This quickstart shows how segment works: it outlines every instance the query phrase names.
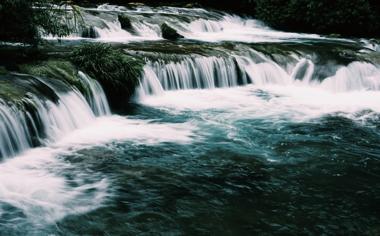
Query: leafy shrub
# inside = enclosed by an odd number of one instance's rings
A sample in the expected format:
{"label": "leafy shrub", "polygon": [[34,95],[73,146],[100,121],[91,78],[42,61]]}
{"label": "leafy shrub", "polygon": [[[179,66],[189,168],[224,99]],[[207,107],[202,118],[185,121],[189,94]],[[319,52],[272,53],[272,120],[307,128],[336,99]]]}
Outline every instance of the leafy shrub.
{"label": "leafy shrub", "polygon": [[36,38],[37,34],[37,30],[33,23],[33,13],[31,1],[19,0],[2,0],[0,3],[0,40],[7,41],[20,41],[28,43],[32,42]]}
{"label": "leafy shrub", "polygon": [[1,0],[0,5],[0,41],[4,41],[28,43],[34,44],[38,43],[40,37],[38,29],[43,29],[48,34],[61,37],[70,34],[74,29],[77,17],[80,13],[74,5],[71,5],[73,9],[71,16],[68,15],[66,9],[70,1],[56,0]]}

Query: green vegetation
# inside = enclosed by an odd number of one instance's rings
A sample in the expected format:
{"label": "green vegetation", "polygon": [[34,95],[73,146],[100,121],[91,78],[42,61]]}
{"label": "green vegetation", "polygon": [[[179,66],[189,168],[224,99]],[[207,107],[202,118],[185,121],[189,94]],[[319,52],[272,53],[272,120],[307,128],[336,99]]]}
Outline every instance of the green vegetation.
{"label": "green vegetation", "polygon": [[114,106],[122,105],[133,95],[135,87],[139,84],[139,78],[142,70],[143,62],[140,60],[127,55],[120,50],[113,48],[110,44],[93,43],[91,44],[84,44],[73,50],[71,57],[72,62],[81,70],[85,72],[93,78],[99,81],[107,94],[107,97]]}
{"label": "green vegetation", "polygon": [[338,34],[346,36],[355,36],[380,37],[380,6],[376,1],[368,0],[337,0],[335,1],[325,0],[255,0],[255,16],[272,26],[281,30],[327,34]]}
{"label": "green vegetation", "polygon": [[27,90],[26,90],[21,87],[17,86],[13,83],[11,81],[9,78],[4,76],[0,75],[0,98],[8,102],[12,101],[13,103],[14,101],[18,102],[25,98],[27,94]]}
{"label": "green vegetation", "polygon": [[[380,37],[380,5],[377,0],[338,0],[334,1],[326,0],[248,0],[226,1],[208,0],[188,1],[184,0],[170,1],[141,0],[139,2],[154,5],[174,5],[186,7],[201,6],[214,8],[234,13],[247,14],[264,21],[273,27],[282,30],[289,31],[364,37]],[[108,1],[102,0],[73,1],[69,0],[1,0],[0,5],[0,41],[20,42],[36,44],[40,37],[38,29],[44,29],[45,33],[57,36],[65,36],[74,30],[80,12],[73,2],[78,4],[107,2],[124,5],[134,1],[122,0],[112,0]],[[175,39],[181,38],[177,32],[173,32],[170,27],[163,26],[165,30],[164,37]],[[130,18],[120,14],[119,19],[124,29],[131,29]],[[97,37],[90,27],[82,36],[92,38]],[[67,6],[73,7],[74,11],[67,11]]]}
{"label": "green vegetation", "polygon": [[76,7],[72,5],[74,14],[68,14],[67,7],[70,2],[66,1],[52,0],[2,0],[0,3],[0,41],[18,42],[34,44],[38,43],[40,37],[38,29],[44,29],[45,33],[61,37],[67,35],[72,31],[79,13]]}
{"label": "green vegetation", "polygon": [[43,61],[31,64],[20,65],[20,70],[21,72],[35,76],[61,80],[67,82],[69,85],[77,87],[78,89],[82,89],[80,80],[78,78],[78,72],[74,65],[70,61],[62,60],[51,59],[49,60]]}

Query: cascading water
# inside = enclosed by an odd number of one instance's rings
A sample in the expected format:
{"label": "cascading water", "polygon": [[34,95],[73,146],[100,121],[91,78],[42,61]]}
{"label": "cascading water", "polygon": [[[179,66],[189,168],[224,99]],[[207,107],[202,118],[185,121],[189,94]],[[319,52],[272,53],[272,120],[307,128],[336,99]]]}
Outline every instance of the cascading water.
{"label": "cascading water", "polygon": [[91,78],[83,72],[79,71],[79,76],[84,85],[84,88],[88,90],[87,93],[87,98],[92,110],[96,116],[102,116],[111,114],[108,102],[104,92],[102,88],[98,82]]}
{"label": "cascading water", "polygon": [[[167,23],[187,39],[212,42],[223,41],[256,42],[274,42],[294,40],[313,40],[323,39],[323,37],[316,35],[301,34],[276,31],[268,27],[263,23],[257,20],[251,19],[214,11],[207,11],[203,9],[169,8],[159,9],[142,6],[135,9],[104,4],[96,8],[82,8],[82,17],[85,21],[85,25],[78,25],[77,33],[71,35],[66,39],[82,39],[83,32],[88,32],[89,29],[93,30],[96,40],[114,42],[123,42],[153,40],[162,40],[161,24]],[[119,14],[125,16],[130,22],[130,27],[123,28],[118,18]],[[343,41],[340,38],[334,40]],[[53,37],[46,37],[51,39]]]}
{"label": "cascading water", "polygon": [[342,91],[367,90],[380,90],[380,69],[372,64],[364,62],[353,62],[346,66],[340,66],[335,75],[318,80],[319,76],[312,61],[307,59],[302,58],[288,70],[288,69],[267,58],[263,59],[262,54],[258,63],[256,58],[252,58],[247,56],[219,57],[188,57],[177,62],[171,62],[165,63],[161,61],[155,62],[151,62],[146,66],[139,91],[143,91],[143,94],[162,94],[162,90],[204,89],[235,87],[239,85],[243,85],[252,84],[260,86],[271,85],[299,85],[320,87],[324,89],[336,92]]}
{"label": "cascading water", "polygon": [[[73,34],[71,39],[81,39],[62,45],[70,51],[72,45],[81,44],[83,40],[112,42],[120,51],[145,61],[135,100],[117,115],[111,115],[104,92],[99,84],[82,72],[78,73],[80,91],[56,80],[0,75],[12,89],[0,87],[0,166],[0,235],[120,235],[159,234],[182,235],[227,234],[238,235],[284,234],[288,235],[379,234],[379,215],[377,209],[380,188],[379,169],[380,80],[379,47],[377,40],[343,39],[275,31],[256,20],[198,8],[150,7],[134,4],[129,7],[107,5],[82,9],[85,30],[93,35]],[[163,39],[160,27],[164,22],[185,37],[176,41]],[[127,18],[123,29],[119,16]]]}
{"label": "cascading water", "polygon": [[[171,62],[167,64],[160,62],[148,63],[147,68],[144,72],[148,80],[143,80],[142,84],[146,93],[164,90],[194,89],[199,88],[209,89],[219,87],[232,87],[241,84],[247,84],[246,80],[239,81],[239,76],[240,70],[233,58],[207,57],[198,57],[194,58],[186,58],[179,62]],[[157,78],[160,83],[162,88],[158,88]],[[155,74],[156,79],[152,78],[152,70]]]}
{"label": "cascading water", "polygon": [[15,106],[10,106],[5,103],[0,101],[0,158],[9,157],[26,150],[33,145],[32,139],[37,139],[39,143],[46,143],[54,141],[73,130],[86,125],[97,116],[102,116],[110,114],[110,112],[104,92],[98,83],[81,72],[79,72],[79,77],[85,88],[88,89],[88,103],[86,99],[80,92],[75,89],[71,91],[62,93],[58,88],[42,79],[27,77],[30,79],[34,79],[50,88],[58,98],[57,102],[48,100],[44,100],[36,96],[34,96],[23,101],[32,106],[34,111],[20,110]]}
{"label": "cascading water", "polygon": [[0,101],[0,157],[5,157],[12,156],[21,151],[25,150],[30,147],[30,143],[31,143],[26,120],[25,115],[16,109],[8,106],[4,102]]}

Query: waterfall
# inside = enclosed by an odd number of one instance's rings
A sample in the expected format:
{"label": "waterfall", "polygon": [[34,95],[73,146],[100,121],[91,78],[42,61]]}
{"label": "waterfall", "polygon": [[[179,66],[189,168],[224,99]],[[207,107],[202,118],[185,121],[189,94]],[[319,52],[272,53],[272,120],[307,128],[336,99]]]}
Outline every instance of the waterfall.
{"label": "waterfall", "polygon": [[[274,30],[267,26],[262,22],[251,18],[247,18],[214,11],[209,11],[202,9],[190,9],[170,7],[158,8],[153,8],[145,6],[139,6],[135,8],[124,7],[109,5],[102,5],[97,8],[81,8],[81,14],[85,24],[77,26],[76,32],[65,38],[72,40],[88,40],[87,36],[83,38],[81,32],[87,32],[92,29],[95,33],[90,37],[96,37],[96,40],[112,42],[122,42],[152,40],[163,40],[162,36],[161,27],[162,23],[167,23],[187,39],[206,41],[210,42],[221,41],[252,42],[271,42],[295,40],[306,39],[323,39],[323,37],[316,35],[292,33],[281,32]],[[131,24],[130,29],[123,29],[118,17],[120,14],[128,18]],[[51,36],[45,35],[46,39],[58,39]],[[75,25],[74,19],[71,24]]]}
{"label": "waterfall", "polygon": [[327,78],[321,83],[321,87],[334,91],[339,92],[359,90],[380,90],[380,68],[377,67],[369,63],[359,62],[354,62],[345,67],[340,68],[335,75]]}
{"label": "waterfall", "polygon": [[83,72],[79,71],[79,76],[84,84],[84,87],[88,89],[88,101],[92,109],[92,110],[96,116],[102,116],[111,114],[108,102],[103,89],[97,81],[91,78]]}
{"label": "waterfall", "polygon": [[160,82],[156,74],[153,70],[151,66],[148,65],[144,67],[143,72],[143,78],[137,91],[138,95],[138,96],[143,97],[148,95],[151,94],[159,95],[163,93],[164,91]]}
{"label": "waterfall", "polygon": [[141,84],[138,90],[139,96],[145,96],[150,94],[157,95],[166,90],[203,89],[210,89],[228,87],[234,87],[242,85],[253,84],[257,86],[282,85],[316,86],[329,91],[336,92],[341,92],[359,90],[380,90],[380,68],[372,64],[365,62],[353,62],[345,66],[339,66],[335,74],[324,78],[320,71],[316,70],[316,66],[310,59],[300,58],[297,63],[293,64],[281,65],[270,59],[260,54],[250,54],[250,56],[233,55],[226,57],[220,57],[188,56],[177,61],[172,61],[166,62],[162,61],[148,62],[145,68]]}
{"label": "waterfall", "polygon": [[[240,68],[238,67],[234,58],[225,58],[212,56],[214,57],[199,57],[193,58],[189,57],[177,62],[171,62],[167,63],[160,61],[148,63],[144,72],[145,77],[142,83],[143,89],[146,94],[156,93],[163,90],[199,89],[201,88],[210,89],[220,87],[231,87],[249,83],[245,80],[239,80],[239,73],[241,73]],[[159,87],[157,83],[161,85]]]}
{"label": "waterfall", "polygon": [[4,158],[13,156],[35,145],[44,144],[55,141],[64,135],[80,127],[84,126],[96,118],[96,116],[102,116],[110,114],[109,107],[104,93],[100,85],[94,80],[85,75],[84,73],[80,72],[79,77],[84,86],[88,91],[86,95],[88,99],[77,90],[72,88],[67,92],[62,92],[62,88],[58,88],[57,85],[52,84],[43,79],[31,77],[28,79],[35,79],[52,89],[58,98],[57,102],[34,95],[24,99],[22,102],[33,108],[32,110],[19,108],[15,105],[10,105],[5,102],[0,100],[0,158]]}
{"label": "waterfall", "polygon": [[13,107],[8,106],[4,102],[0,100],[0,157],[4,157],[11,156],[15,155],[18,151],[23,151],[30,147],[31,142],[30,137],[27,126],[27,121],[25,115]]}

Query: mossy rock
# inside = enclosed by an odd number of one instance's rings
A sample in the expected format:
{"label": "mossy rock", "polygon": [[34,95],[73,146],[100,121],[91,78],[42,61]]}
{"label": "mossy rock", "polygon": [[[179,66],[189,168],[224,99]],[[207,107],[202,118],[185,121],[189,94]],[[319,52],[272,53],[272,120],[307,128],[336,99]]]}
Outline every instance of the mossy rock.
{"label": "mossy rock", "polygon": [[178,32],[167,24],[165,23],[161,25],[161,29],[162,35],[163,38],[169,40],[177,40],[183,38],[183,36],[178,33],[176,33]]}
{"label": "mossy rock", "polygon": [[58,97],[54,90],[49,86],[40,80],[33,76],[24,74],[12,74],[0,75],[0,100],[6,101],[8,103],[16,105],[20,108],[27,103],[31,102],[30,96],[37,97],[42,100],[49,100],[54,102],[58,102]]}
{"label": "mossy rock", "polygon": [[20,65],[20,71],[23,73],[29,74],[31,75],[45,78],[61,80],[63,82],[71,86],[73,86],[81,90],[82,89],[82,85],[78,77],[78,71],[75,67],[70,61],[64,60],[45,60],[47,61],[42,61],[31,64]]}
{"label": "mossy rock", "polygon": [[8,102],[18,103],[17,102],[17,101],[21,101],[26,95],[27,94],[27,90],[26,90],[21,87],[17,86],[13,83],[11,81],[8,77],[0,76],[0,100],[4,100]]}
{"label": "mossy rock", "polygon": [[89,75],[100,83],[106,92],[108,100],[113,108],[119,108],[126,105],[130,98],[134,93],[136,87],[139,83],[143,65],[143,61],[139,58],[135,58],[125,54],[121,49],[113,48],[110,44],[94,43],[88,43],[80,46],[73,50],[71,57],[72,62],[81,70]]}

